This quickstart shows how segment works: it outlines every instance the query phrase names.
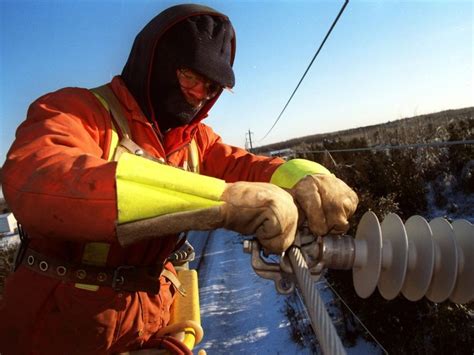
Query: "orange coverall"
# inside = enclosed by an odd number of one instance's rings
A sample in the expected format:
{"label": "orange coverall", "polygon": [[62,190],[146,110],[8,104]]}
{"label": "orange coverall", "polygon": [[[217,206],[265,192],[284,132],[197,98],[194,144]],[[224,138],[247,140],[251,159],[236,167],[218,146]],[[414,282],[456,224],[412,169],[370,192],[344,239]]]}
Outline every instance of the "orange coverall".
{"label": "orange coverall", "polygon": [[[29,234],[31,241],[29,247],[50,257],[75,263],[81,263],[86,242],[103,242],[111,243],[106,265],[112,267],[123,265],[149,265],[164,261],[175,248],[177,237],[171,236],[137,243],[125,248],[119,245],[116,238],[117,203],[115,180],[116,162],[107,160],[111,142],[112,129],[110,113],[89,90],[78,88],[67,88],[42,96],[29,107],[26,121],[20,125],[3,169],[3,187],[5,198],[18,220]],[[97,292],[80,289],[71,284],[44,276],[20,266],[18,270],[8,278],[4,296],[0,304],[0,354],[44,353],[49,354],[73,354],[110,353],[139,348],[169,321],[169,310],[174,297],[167,279],[160,277],[161,289],[158,295],[142,292],[117,292],[108,287],[100,287]],[[276,168],[284,162],[280,159],[255,156],[241,149],[224,144],[211,128],[201,122],[218,97],[210,101],[190,124],[162,132],[148,120],[119,75],[109,84],[124,108],[134,142],[156,158],[164,158],[169,165],[181,167],[187,158],[187,146],[194,137],[199,151],[200,173],[233,182],[239,180],[267,182]],[[152,70],[142,70],[136,77],[143,82],[150,82],[147,76]],[[194,10],[180,16],[192,16]],[[212,13],[207,7],[202,12]]]}

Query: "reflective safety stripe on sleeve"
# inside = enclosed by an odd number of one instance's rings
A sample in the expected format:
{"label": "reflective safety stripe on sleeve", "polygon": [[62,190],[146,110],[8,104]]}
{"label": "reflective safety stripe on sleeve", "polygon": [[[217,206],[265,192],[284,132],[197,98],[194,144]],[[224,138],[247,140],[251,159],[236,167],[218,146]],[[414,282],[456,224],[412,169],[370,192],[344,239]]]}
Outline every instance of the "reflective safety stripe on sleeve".
{"label": "reflective safety stripe on sleeve", "polygon": [[284,163],[277,168],[274,172],[271,178],[270,182],[280,187],[285,188],[291,188],[299,181],[303,178],[308,175],[317,174],[321,174],[328,175],[332,173],[323,166],[315,162],[303,159],[293,159]]}
{"label": "reflective safety stripe on sleeve", "polygon": [[222,204],[220,198],[225,188],[225,181],[218,179],[189,172],[176,168],[154,162],[144,158],[127,153],[123,153],[119,160],[116,171],[118,215],[118,223],[124,223],[154,217],[171,213],[201,209]]}

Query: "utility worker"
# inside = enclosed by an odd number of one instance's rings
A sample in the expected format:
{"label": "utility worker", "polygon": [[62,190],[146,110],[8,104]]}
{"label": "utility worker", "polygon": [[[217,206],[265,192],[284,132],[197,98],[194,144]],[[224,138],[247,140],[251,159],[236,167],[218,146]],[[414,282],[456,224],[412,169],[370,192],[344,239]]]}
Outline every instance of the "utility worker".
{"label": "utility worker", "polygon": [[244,150],[227,145],[202,121],[223,90],[234,86],[233,62],[235,53],[235,37],[233,27],[226,16],[208,7],[197,5],[178,5],[165,10],[149,22],[138,35],[122,73],[105,86],[95,89],[65,88],[41,97],[30,106],[26,119],[20,126],[3,168],[3,190],[7,202],[29,236],[28,245],[23,247],[18,267],[8,280],[0,309],[0,353],[5,355],[30,353],[61,354],[117,353],[154,346],[159,343],[177,352],[176,344],[167,344],[168,339],[156,339],[156,332],[169,322],[169,310],[176,292],[173,282],[173,266],[166,260],[178,245],[178,233],[190,230],[207,230],[222,227],[246,234],[255,234],[265,249],[280,254],[292,244],[300,210],[300,220],[306,216],[312,231],[319,235],[344,232],[358,202],[357,195],[344,183],[318,164],[304,160],[284,160],[253,155]]}

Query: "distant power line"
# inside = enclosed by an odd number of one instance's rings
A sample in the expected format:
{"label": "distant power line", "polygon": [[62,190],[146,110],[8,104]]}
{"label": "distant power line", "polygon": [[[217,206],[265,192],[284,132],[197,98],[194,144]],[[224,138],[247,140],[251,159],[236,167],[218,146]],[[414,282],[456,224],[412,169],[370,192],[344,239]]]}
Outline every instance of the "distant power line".
{"label": "distant power line", "polygon": [[259,142],[263,141],[266,138],[276,125],[280,119],[289,104],[299,87],[309,70],[316,58],[320,52],[326,41],[336,24],[343,12],[349,1],[350,0],[345,0],[343,5],[337,16],[333,22],[325,37],[319,47],[309,64],[300,80],[297,85],[286,104],[269,130]]}
{"label": "distant power line", "polygon": [[465,145],[474,144],[474,140],[461,140],[457,141],[434,142],[428,143],[421,143],[401,145],[380,145],[372,147],[351,148],[343,149],[330,149],[318,150],[304,151],[290,150],[284,152],[286,153],[322,153],[331,152],[329,153],[338,152],[347,152],[370,151],[378,151],[400,149],[420,148],[429,147],[439,147],[457,145]]}

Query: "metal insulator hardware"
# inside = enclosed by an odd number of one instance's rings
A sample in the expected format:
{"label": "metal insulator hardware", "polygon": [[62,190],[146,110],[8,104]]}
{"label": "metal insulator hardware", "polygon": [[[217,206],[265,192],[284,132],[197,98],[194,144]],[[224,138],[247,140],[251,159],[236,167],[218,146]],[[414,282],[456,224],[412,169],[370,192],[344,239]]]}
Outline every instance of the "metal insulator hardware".
{"label": "metal insulator hardware", "polygon": [[[369,297],[377,288],[384,299],[391,300],[401,293],[409,300],[416,301],[426,296],[431,302],[442,302],[448,299],[455,303],[466,303],[474,299],[474,232],[474,226],[466,220],[457,220],[451,224],[443,218],[437,218],[429,222],[421,216],[412,216],[405,223],[395,214],[388,214],[381,224],[373,212],[369,211],[364,214],[358,226],[355,238],[347,235],[339,236],[330,235],[317,238],[311,235],[305,228],[297,234],[294,246],[300,248],[314,280],[318,279],[323,269],[352,269],[354,286],[357,294],[363,298]],[[294,280],[293,266],[286,255],[281,256],[279,263],[270,263],[263,259],[260,246],[256,241],[244,241],[244,250],[252,254],[252,265],[257,274],[264,278],[273,280],[278,291],[285,294],[290,293],[294,286],[288,287]]]}
{"label": "metal insulator hardware", "polygon": [[280,255],[279,262],[270,262],[265,259],[260,244],[255,240],[244,240],[244,251],[252,255],[252,267],[259,276],[273,280],[278,293],[289,294],[294,290],[296,281],[301,291],[316,334],[324,354],[344,354],[345,351],[317,290],[316,282],[325,268],[352,270],[355,291],[360,297],[367,298],[378,288],[381,295],[386,299],[391,300],[401,293],[409,300],[416,301],[425,296],[432,302],[442,302],[448,299],[455,303],[466,303],[474,299],[474,226],[466,220],[457,220],[451,224],[443,218],[437,218],[428,223],[422,216],[413,216],[404,223],[396,214],[388,214],[381,224],[375,214],[370,211],[364,214],[358,226],[355,238],[346,235],[340,236],[329,235],[322,238],[313,236],[305,227],[297,233],[294,243],[285,254]]}
{"label": "metal insulator hardware", "polygon": [[280,263],[275,263],[265,260],[262,255],[262,249],[259,243],[255,240],[244,240],[243,245],[244,252],[251,254],[251,264],[256,274],[263,278],[274,281],[276,290],[281,294],[290,294],[295,290],[294,276],[283,271]]}
{"label": "metal insulator hardware", "polygon": [[338,269],[347,270],[351,269],[354,263],[354,251],[355,245],[354,240],[351,236],[346,235],[342,236],[337,236],[329,238],[318,238],[318,244],[320,244],[321,254],[321,262],[325,265],[329,265],[333,269]]}
{"label": "metal insulator hardware", "polygon": [[[442,302],[448,299],[456,303],[466,303],[474,299],[474,225],[465,220],[456,220],[452,225],[444,218],[437,218],[428,223],[422,216],[413,216],[404,223],[396,214],[388,214],[381,224],[374,213],[369,211],[361,218],[352,247],[347,236],[340,237],[328,236],[321,239],[321,260],[325,268],[352,268],[354,286],[358,295],[363,298],[369,297],[377,287],[384,299],[392,300],[401,292],[408,300],[416,301],[425,296],[433,302]],[[352,266],[340,260],[350,260],[349,254],[353,255]]]}

